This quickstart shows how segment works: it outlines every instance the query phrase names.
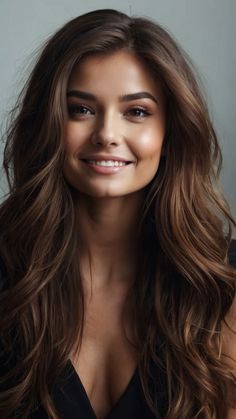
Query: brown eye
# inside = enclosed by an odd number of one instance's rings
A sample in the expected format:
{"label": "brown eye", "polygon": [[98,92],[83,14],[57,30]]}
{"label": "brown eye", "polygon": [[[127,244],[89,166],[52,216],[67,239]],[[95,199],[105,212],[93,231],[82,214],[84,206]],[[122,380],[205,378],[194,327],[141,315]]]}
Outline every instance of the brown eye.
{"label": "brown eye", "polygon": [[84,116],[93,115],[94,113],[91,109],[87,107],[82,105],[72,104],[70,105],[68,105],[68,112],[69,116],[73,117],[77,117]]}
{"label": "brown eye", "polygon": [[143,118],[149,116],[150,114],[146,109],[139,107],[135,107],[131,109],[126,113],[129,116],[137,118]]}

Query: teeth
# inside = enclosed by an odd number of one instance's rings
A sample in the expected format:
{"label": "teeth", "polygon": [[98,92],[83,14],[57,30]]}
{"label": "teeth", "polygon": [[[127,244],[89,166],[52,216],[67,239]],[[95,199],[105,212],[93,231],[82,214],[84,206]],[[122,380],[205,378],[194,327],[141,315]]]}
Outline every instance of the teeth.
{"label": "teeth", "polygon": [[113,160],[109,161],[110,160],[104,161],[88,160],[88,163],[91,164],[100,166],[109,167],[118,167],[123,166],[127,164],[126,162],[118,161],[111,161]]}

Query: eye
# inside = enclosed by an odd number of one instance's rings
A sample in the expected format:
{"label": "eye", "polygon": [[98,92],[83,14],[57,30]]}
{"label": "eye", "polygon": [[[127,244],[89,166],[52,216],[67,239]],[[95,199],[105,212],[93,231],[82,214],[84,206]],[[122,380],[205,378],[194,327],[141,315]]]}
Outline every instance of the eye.
{"label": "eye", "polygon": [[86,106],[77,104],[68,104],[68,113],[70,117],[81,118],[81,117],[93,115],[94,113],[91,109]]}
{"label": "eye", "polygon": [[140,119],[146,117],[150,115],[150,112],[145,109],[146,108],[138,107],[133,107],[133,108],[127,111],[126,114],[127,115],[136,118]]}

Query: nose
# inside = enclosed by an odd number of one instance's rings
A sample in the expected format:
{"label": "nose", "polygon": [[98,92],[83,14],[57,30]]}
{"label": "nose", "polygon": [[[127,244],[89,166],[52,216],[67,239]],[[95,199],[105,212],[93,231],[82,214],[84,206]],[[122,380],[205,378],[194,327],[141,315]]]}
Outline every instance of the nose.
{"label": "nose", "polygon": [[114,110],[110,110],[98,116],[93,134],[92,135],[91,140],[92,144],[100,146],[118,146],[122,138],[121,131],[121,121],[119,120],[119,116]]}

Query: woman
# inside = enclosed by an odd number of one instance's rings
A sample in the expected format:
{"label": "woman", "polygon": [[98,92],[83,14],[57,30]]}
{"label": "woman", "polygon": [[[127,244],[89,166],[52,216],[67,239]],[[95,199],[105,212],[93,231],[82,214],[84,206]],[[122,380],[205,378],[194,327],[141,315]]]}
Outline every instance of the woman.
{"label": "woman", "polygon": [[132,18],[113,10],[98,10],[79,17],[68,23],[49,40],[42,52],[22,96],[19,109],[8,132],[4,162],[11,192],[0,209],[1,230],[0,251],[2,262],[1,323],[2,366],[0,411],[2,418],[126,418],[224,418],[233,412],[235,383],[233,353],[227,350],[236,346],[232,330],[234,313],[235,269],[228,263],[228,253],[234,221],[218,187],[218,178],[221,156],[216,136],[210,121],[207,108],[188,60],[172,38],[158,25],[142,18]]}

